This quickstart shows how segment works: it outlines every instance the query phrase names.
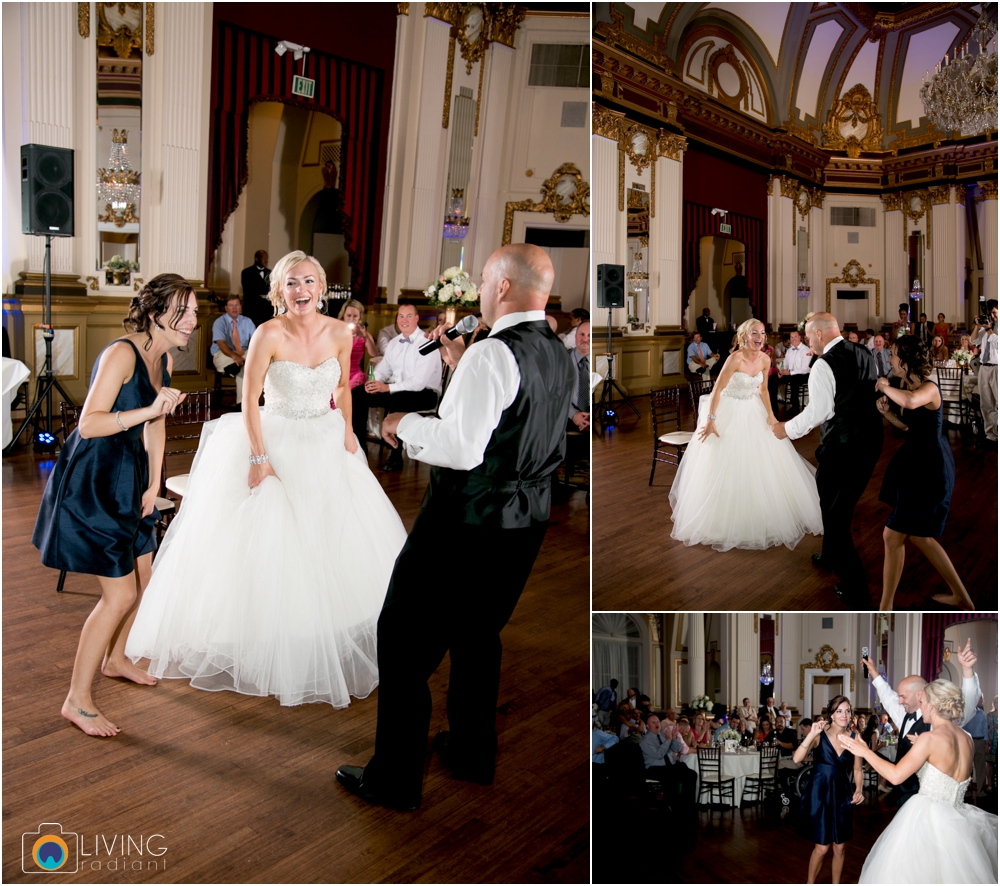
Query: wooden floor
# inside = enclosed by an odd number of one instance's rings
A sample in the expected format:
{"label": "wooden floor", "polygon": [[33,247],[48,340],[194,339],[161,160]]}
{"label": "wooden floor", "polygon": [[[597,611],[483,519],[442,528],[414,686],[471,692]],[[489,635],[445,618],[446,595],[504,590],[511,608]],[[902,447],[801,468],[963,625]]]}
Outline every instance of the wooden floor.
{"label": "wooden floor", "polygon": [[[793,804],[779,813],[747,806],[740,810],[720,812],[719,808],[698,811],[693,838],[678,839],[674,828],[665,827],[658,814],[641,809],[627,811],[620,807],[601,811],[595,808],[595,851],[593,867],[594,883],[627,883],[622,867],[629,864],[617,846],[649,847],[648,861],[658,866],[658,859],[666,859],[656,881],[686,884],[709,883],[754,883],[758,884],[805,883],[813,841],[798,831],[800,822],[796,799]],[[854,836],[847,844],[842,883],[857,883],[865,860],[877,838],[891,822],[896,811],[883,794],[873,801],[868,791],[866,802],[854,808]],[[832,883],[830,853],[820,871],[817,883]],[[980,807],[996,815],[997,809],[995,794],[982,798]]]}
{"label": "wooden floor", "polygon": [[[81,627],[97,598],[97,579],[70,574],[64,595],[55,593],[57,573],[42,566],[29,538],[49,467],[25,452],[3,459],[3,882],[67,882],[66,874],[23,874],[20,866],[22,834],[50,821],[82,836],[91,855],[97,838],[159,834],[167,850],[159,870],[127,871],[117,852],[118,869],[95,870],[92,857],[72,882],[587,882],[589,878],[589,766],[581,737],[589,732],[589,607],[587,581],[589,510],[581,492],[554,508],[550,529],[527,588],[503,636],[505,651],[498,715],[500,754],[495,786],[483,787],[449,779],[437,756],[428,754],[423,808],[415,813],[399,813],[363,804],[334,782],[338,764],[364,765],[373,751],[376,695],[338,712],[323,704],[286,708],[271,700],[193,690],[185,681],[166,681],[150,689],[97,676],[94,699],[124,730],[116,739],[90,739],[59,716]],[[426,485],[427,468],[409,463],[401,474],[378,474],[407,526],[411,525]],[[431,680],[434,709],[431,732],[445,728],[447,660]],[[449,549],[445,540],[438,551],[428,551],[428,567]]]}
{"label": "wooden floor", "polygon": [[[811,566],[810,555],[821,550],[821,538],[807,535],[792,552],[783,547],[760,551],[731,550],[722,554],[705,545],[688,547],[670,537],[672,510],[667,499],[677,468],[658,463],[653,486],[648,486],[652,455],[652,427],[648,397],[634,399],[642,417],[638,419],[625,407],[619,409],[621,424],[593,437],[593,605],[596,610],[840,610],[845,608],[832,590],[836,578]],[[949,432],[958,476],[946,531],[941,540],[980,610],[997,609],[997,453],[962,444],[957,429]],[[900,432],[888,428],[881,460],[855,512],[854,538],[870,580],[873,609],[880,599],[883,556],[882,530],[889,508],[877,501],[881,481],[888,462],[903,442]],[[907,546],[905,570],[895,599],[896,610],[942,610],[930,595],[948,591],[944,581],[911,544]],[[814,465],[819,430],[795,442],[796,450]],[[695,422],[688,402],[682,427],[693,430]]]}

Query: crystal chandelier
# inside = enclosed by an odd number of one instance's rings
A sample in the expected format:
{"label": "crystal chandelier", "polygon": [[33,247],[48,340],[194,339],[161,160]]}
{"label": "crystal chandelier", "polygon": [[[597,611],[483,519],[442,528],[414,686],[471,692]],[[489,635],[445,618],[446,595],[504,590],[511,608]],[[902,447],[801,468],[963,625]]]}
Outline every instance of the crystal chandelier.
{"label": "crystal chandelier", "polygon": [[637,252],[634,256],[632,267],[630,271],[626,276],[629,288],[636,294],[640,294],[648,289],[648,274],[643,269],[643,258],[641,252]]}
{"label": "crystal chandelier", "polygon": [[944,60],[936,66],[935,73],[925,77],[920,93],[925,113],[938,129],[972,135],[997,130],[997,52],[987,53],[987,45],[997,34],[996,4],[983,3],[981,13],[973,32],[974,42],[970,53],[970,40],[958,48],[953,59],[946,54]]}
{"label": "crystal chandelier", "polygon": [[105,215],[99,215],[98,221],[112,223],[117,227],[122,227],[127,223],[135,223],[139,221],[135,211],[140,195],[140,174],[132,169],[128,152],[127,131],[114,129],[111,152],[108,167],[98,169],[98,202],[105,205]]}
{"label": "crystal chandelier", "polygon": [[801,272],[799,284],[797,291],[797,298],[802,299],[808,299],[810,296],[810,288],[806,280],[806,274]]}
{"label": "crystal chandelier", "polygon": [[760,679],[761,684],[769,686],[773,684],[774,680],[770,663],[765,663],[762,668]]}
{"label": "crystal chandelier", "polygon": [[449,202],[449,210],[444,219],[443,238],[453,240],[464,240],[468,233],[470,221],[468,217],[462,215],[464,208],[464,189],[452,189],[452,199]]}
{"label": "crystal chandelier", "polygon": [[911,300],[920,300],[924,297],[924,292],[919,278],[915,278],[913,282],[909,296]]}

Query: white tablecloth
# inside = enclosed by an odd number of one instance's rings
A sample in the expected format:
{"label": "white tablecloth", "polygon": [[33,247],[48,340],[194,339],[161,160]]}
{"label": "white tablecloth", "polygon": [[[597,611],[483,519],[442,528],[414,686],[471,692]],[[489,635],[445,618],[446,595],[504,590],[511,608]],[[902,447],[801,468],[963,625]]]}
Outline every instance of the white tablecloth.
{"label": "white tablecloth", "polygon": [[2,358],[2,447],[5,448],[11,443],[13,434],[12,422],[10,416],[11,404],[16,395],[17,389],[31,374],[27,366],[20,361],[8,358]]}
{"label": "white tablecloth", "polygon": [[883,757],[894,763],[896,759],[898,747],[898,744],[892,744],[885,747],[878,751],[878,754]]}
{"label": "white tablecloth", "polygon": [[[974,373],[962,374],[961,380],[962,384],[962,399],[971,401],[977,389],[977,377]],[[956,424],[960,424],[960,415],[959,404],[953,400],[949,400],[945,402],[945,407],[943,416],[944,420]],[[938,369],[934,368],[929,379],[939,384]]]}
{"label": "white tablecloth", "polygon": [[[734,777],[733,805],[739,807],[747,775],[755,775],[759,773],[760,757],[759,752],[745,754],[733,753],[722,753],[721,758],[721,772],[722,778]],[[698,770],[697,754],[689,754],[681,757],[680,760],[697,774]],[[696,783],[696,797],[700,788]]]}

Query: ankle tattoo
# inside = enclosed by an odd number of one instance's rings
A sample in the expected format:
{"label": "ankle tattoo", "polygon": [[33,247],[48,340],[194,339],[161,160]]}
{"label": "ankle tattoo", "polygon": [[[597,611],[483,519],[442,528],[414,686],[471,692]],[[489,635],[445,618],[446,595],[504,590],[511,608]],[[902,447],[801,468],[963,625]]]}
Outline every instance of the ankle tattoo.
{"label": "ankle tattoo", "polygon": [[78,713],[83,716],[93,718],[95,718],[99,715],[96,713],[91,713],[81,708],[78,708]]}

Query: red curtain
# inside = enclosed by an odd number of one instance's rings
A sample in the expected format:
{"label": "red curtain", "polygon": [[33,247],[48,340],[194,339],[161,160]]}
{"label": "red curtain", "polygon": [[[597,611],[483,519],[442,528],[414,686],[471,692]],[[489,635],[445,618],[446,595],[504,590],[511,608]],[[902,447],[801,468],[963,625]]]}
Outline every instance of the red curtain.
{"label": "red curtain", "polygon": [[952,625],[982,620],[998,621],[998,614],[966,613],[924,613],[922,617],[921,676],[931,682],[938,676],[942,665],[943,645],[946,629]]}
{"label": "red curtain", "polygon": [[342,124],[342,155],[340,185],[343,207],[345,245],[350,259],[352,291],[366,302],[372,302],[376,280],[373,267],[378,149],[383,97],[384,71],[315,50],[306,55],[305,76],[316,81],[314,97],[310,101],[291,94],[293,74],[302,74],[302,61],[295,61],[290,51],[279,57],[274,50],[278,39],[217,20],[213,54],[206,266],[206,280],[214,251],[221,241],[224,225],[236,207],[248,177],[248,115],[253,102],[271,100],[328,113]]}
{"label": "red curtain", "polygon": [[711,215],[712,207],[685,200],[683,209],[682,298],[682,311],[687,309],[691,293],[700,275],[700,239],[705,236],[716,236],[734,239],[744,244],[746,256],[744,270],[750,292],[750,303],[755,317],[767,323],[765,290],[766,270],[766,259],[765,224],[761,219],[729,211],[724,221],[732,227],[731,233],[722,235],[719,231],[720,217]]}

